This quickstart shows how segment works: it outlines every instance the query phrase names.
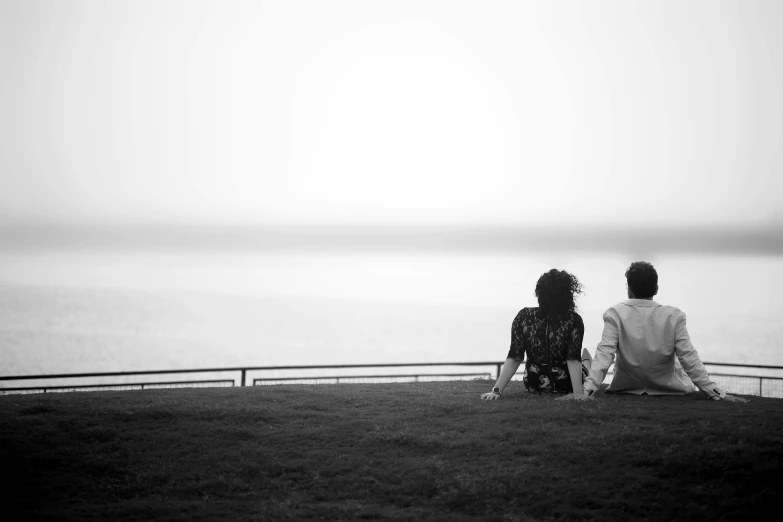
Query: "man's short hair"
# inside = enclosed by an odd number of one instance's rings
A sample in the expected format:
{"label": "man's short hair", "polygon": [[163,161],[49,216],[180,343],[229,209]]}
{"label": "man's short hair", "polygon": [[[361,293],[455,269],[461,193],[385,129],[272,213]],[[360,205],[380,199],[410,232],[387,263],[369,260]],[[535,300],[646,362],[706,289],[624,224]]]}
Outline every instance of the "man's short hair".
{"label": "man's short hair", "polygon": [[628,286],[635,298],[640,299],[652,298],[657,292],[658,275],[653,265],[647,262],[642,261],[638,261],[632,263],[625,273]]}

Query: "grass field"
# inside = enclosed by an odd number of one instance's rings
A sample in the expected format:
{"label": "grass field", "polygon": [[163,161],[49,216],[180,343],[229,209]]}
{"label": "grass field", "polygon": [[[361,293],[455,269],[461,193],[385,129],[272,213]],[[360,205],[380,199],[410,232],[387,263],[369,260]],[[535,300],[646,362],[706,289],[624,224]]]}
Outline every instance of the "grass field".
{"label": "grass field", "polygon": [[2,513],[16,512],[20,520],[461,520],[744,520],[780,509],[781,501],[780,475],[783,470],[783,400],[755,398],[744,404],[706,401],[702,396],[654,397],[603,395],[590,402],[559,401],[526,393],[514,382],[500,401],[481,402],[478,395],[492,387],[488,381],[463,382],[268,386],[221,389],[183,389],[0,396],[0,460],[5,483]]}

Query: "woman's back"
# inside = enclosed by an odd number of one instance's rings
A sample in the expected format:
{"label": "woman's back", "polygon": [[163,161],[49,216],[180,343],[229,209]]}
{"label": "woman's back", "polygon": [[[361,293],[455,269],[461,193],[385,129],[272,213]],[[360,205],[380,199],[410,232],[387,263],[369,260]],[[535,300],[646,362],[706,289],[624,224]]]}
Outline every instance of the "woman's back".
{"label": "woman's back", "polygon": [[572,310],[554,318],[538,307],[523,308],[517,315],[512,324],[512,341],[508,357],[520,361],[526,358],[524,382],[529,391],[564,393],[573,392],[567,365],[567,360],[581,361],[582,344],[584,333],[584,325],[581,316]]}
{"label": "woman's back", "polygon": [[582,286],[575,276],[565,271],[552,269],[540,276],[536,284],[535,294],[540,307],[523,308],[517,315],[512,324],[511,346],[506,360],[499,373],[496,385],[491,392],[481,395],[484,400],[498,399],[523,360],[527,359],[523,380],[527,391],[570,394],[567,398],[583,398],[583,383],[589,363],[589,356],[587,352],[586,364],[582,364],[582,344],[584,333],[584,325],[581,317],[575,311],[575,295],[582,293]]}

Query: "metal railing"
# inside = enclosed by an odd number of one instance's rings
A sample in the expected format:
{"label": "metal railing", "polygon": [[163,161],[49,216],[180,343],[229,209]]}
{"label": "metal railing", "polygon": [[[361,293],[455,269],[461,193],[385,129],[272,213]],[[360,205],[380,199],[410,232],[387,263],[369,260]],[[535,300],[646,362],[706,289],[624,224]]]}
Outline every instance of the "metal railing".
{"label": "metal railing", "polygon": [[[468,362],[388,363],[376,364],[256,366],[190,369],[152,370],[56,374],[14,375],[0,376],[0,381],[9,381],[91,379],[95,378],[164,375],[224,373],[239,373],[239,386],[246,386],[248,372],[277,372],[296,371],[298,375],[281,377],[277,376],[255,377],[250,385],[291,383],[308,381],[327,382],[356,382],[360,380],[373,380],[378,383],[380,379],[415,380],[485,378],[492,379],[491,372],[453,373],[430,373],[422,372],[402,374],[346,375],[302,375],[304,371],[399,368],[490,367],[495,368],[495,376],[499,375],[503,362],[490,361],[486,362]],[[38,384],[34,386],[22,387],[0,388],[0,394],[66,391],[82,391],[104,389],[141,389],[167,387],[206,386],[236,386],[237,379],[202,379],[173,381],[56,385]],[[722,373],[710,373],[720,385],[735,393],[775,397],[783,397],[783,377],[768,375],[757,375]],[[783,366],[704,362],[705,366],[714,366],[783,371]]]}
{"label": "metal railing", "polygon": [[[322,370],[372,368],[413,368],[482,366],[495,368],[498,376],[503,362],[492,361],[487,362],[421,363],[398,363],[335,365],[302,365],[227,367],[213,368],[104,372],[0,376],[0,381],[58,380],[69,379],[88,379],[108,377],[119,377],[159,375],[226,373],[239,373],[239,386],[246,386],[248,372],[266,372]],[[237,380],[197,380],[195,381],[170,381],[154,383],[139,382],[127,383],[109,383],[63,386],[53,386],[44,384],[26,387],[0,388],[0,394],[13,393],[29,393],[37,391],[44,392],[57,389],[77,389],[81,390],[118,387],[141,386],[149,387],[153,384],[162,385],[195,385],[216,382],[231,382],[233,387]],[[478,378],[484,376],[491,379],[491,373],[424,373],[420,372],[398,375],[378,374],[374,375],[330,376],[331,379],[342,379],[351,378],[355,379],[412,378],[421,380],[438,377],[459,378]],[[293,382],[308,379],[325,378],[318,376],[299,376],[293,377],[271,377],[254,379],[251,385],[261,384],[261,381]]]}
{"label": "metal railing", "polygon": [[391,375],[387,374],[373,375],[344,375],[320,376],[298,377],[275,377],[259,378],[253,379],[253,386],[260,385],[281,384],[285,383],[310,384],[316,384],[333,383],[335,384],[346,383],[379,382],[422,382],[436,380],[452,380],[456,378],[463,379],[491,379],[492,374],[489,372],[485,373],[460,373],[416,374],[403,374]]}
{"label": "metal railing", "polygon": [[730,363],[716,363],[704,362],[705,367],[713,366],[727,368],[745,368],[755,370],[777,371],[778,375],[754,375],[718,372],[708,372],[711,378],[722,387],[733,393],[755,395],[762,397],[768,397],[783,398],[783,377],[781,373],[783,366],[767,365],[757,365]]}
{"label": "metal railing", "polygon": [[235,386],[235,381],[231,379],[215,379],[213,380],[201,380],[179,381],[155,382],[123,383],[97,384],[87,384],[46,386],[0,388],[0,394],[15,393],[54,393],[74,391],[125,390],[136,390],[170,388],[181,387],[231,387]]}

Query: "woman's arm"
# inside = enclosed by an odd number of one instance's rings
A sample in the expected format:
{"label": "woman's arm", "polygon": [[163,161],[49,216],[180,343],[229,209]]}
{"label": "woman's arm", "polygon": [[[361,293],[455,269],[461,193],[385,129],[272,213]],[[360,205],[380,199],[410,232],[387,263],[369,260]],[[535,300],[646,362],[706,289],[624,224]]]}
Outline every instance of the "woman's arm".
{"label": "woman's arm", "polygon": [[579,400],[583,400],[588,398],[585,394],[581,379],[582,373],[582,365],[580,361],[572,360],[566,360],[573,390],[573,393],[558,398],[555,400],[570,400],[574,399]]}
{"label": "woman's arm", "polygon": [[567,364],[574,394],[576,398],[585,397],[582,381],[582,365],[581,361],[575,360],[567,360]]}
{"label": "woman's arm", "polygon": [[582,364],[581,360],[583,351],[584,325],[582,318],[579,314],[575,313],[572,316],[574,323],[569,341],[568,350],[565,358],[572,386],[573,393],[561,398],[565,399],[585,399],[585,394],[582,379]]}
{"label": "woman's arm", "polygon": [[[522,362],[512,358],[507,358],[503,366],[493,389],[498,388],[502,392],[508,384]],[[500,398],[500,393],[492,392],[482,394],[481,398],[484,400],[491,400]]]}

